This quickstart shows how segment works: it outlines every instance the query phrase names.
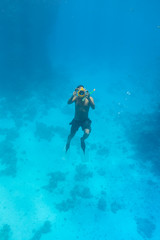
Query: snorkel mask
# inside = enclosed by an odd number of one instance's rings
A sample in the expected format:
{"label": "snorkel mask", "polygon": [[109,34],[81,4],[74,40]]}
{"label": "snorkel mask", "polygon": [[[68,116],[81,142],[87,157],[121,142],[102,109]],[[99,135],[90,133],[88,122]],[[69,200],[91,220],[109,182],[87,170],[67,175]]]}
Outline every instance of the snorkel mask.
{"label": "snorkel mask", "polygon": [[81,86],[77,93],[77,95],[81,98],[85,97],[85,94],[86,90],[82,87]]}

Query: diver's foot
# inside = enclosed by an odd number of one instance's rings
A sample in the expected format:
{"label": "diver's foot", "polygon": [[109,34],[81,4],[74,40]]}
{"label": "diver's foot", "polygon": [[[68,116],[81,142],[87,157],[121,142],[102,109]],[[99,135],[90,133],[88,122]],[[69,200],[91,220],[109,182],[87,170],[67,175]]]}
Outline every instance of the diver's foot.
{"label": "diver's foot", "polygon": [[71,143],[67,142],[66,147],[66,152],[67,152],[70,146],[70,144]]}
{"label": "diver's foot", "polygon": [[81,138],[81,147],[84,153],[85,153],[85,143],[83,138]]}

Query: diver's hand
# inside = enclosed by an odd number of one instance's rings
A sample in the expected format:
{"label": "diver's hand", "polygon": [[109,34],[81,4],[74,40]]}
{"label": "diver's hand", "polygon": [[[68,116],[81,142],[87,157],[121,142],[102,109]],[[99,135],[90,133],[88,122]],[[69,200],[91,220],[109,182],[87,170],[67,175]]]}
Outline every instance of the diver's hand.
{"label": "diver's hand", "polygon": [[90,94],[87,90],[85,96],[85,97],[89,99],[90,98]]}
{"label": "diver's hand", "polygon": [[77,91],[76,90],[73,92],[73,96],[76,96],[77,95]]}

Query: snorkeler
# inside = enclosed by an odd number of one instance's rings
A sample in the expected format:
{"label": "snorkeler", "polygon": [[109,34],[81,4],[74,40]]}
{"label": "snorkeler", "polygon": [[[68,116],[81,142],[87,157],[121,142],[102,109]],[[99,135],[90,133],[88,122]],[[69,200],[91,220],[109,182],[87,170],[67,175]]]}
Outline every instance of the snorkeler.
{"label": "snorkeler", "polygon": [[84,132],[83,136],[81,138],[81,147],[84,153],[85,153],[85,140],[89,135],[91,131],[91,121],[88,117],[89,108],[95,109],[95,104],[93,99],[90,95],[95,89],[90,93],[85,89],[83,85],[79,85],[75,90],[73,93],[72,97],[68,100],[68,104],[73,104],[71,103],[75,102],[75,115],[72,121],[70,122],[71,128],[70,134],[69,134],[66,146],[66,152],[67,152],[70,146],[71,139],[72,139],[78,130],[80,126]]}

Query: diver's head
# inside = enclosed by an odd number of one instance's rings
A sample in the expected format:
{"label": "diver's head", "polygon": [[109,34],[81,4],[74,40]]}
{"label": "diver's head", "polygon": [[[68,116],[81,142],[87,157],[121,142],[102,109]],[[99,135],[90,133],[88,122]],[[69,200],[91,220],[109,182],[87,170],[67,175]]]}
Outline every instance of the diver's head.
{"label": "diver's head", "polygon": [[79,85],[75,88],[78,89],[81,87],[85,88],[84,87],[83,85]]}

